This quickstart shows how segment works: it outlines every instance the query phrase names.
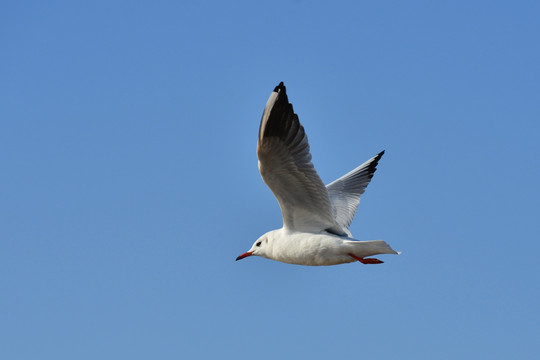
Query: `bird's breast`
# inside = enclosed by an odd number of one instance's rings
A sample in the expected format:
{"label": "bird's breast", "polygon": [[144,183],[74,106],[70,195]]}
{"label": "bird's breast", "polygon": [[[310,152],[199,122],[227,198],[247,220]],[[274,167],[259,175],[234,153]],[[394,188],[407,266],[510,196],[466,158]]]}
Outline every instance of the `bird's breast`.
{"label": "bird's breast", "polygon": [[342,264],[354,261],[347,253],[342,239],[337,236],[322,234],[298,233],[284,235],[277,239],[274,239],[274,245],[271,258],[274,260],[286,263],[302,265],[317,266]]}

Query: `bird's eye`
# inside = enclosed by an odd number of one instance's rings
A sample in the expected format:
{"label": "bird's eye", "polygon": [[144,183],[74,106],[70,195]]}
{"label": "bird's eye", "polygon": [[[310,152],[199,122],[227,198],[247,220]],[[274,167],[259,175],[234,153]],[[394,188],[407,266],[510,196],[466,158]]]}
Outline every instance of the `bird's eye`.
{"label": "bird's eye", "polygon": [[260,247],[261,246],[261,242],[257,242],[256,245],[256,246]]}

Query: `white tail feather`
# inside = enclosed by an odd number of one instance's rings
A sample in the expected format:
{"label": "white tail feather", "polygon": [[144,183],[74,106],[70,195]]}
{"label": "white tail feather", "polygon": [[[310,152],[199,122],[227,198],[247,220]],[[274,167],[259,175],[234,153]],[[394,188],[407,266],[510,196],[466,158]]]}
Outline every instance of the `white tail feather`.
{"label": "white tail feather", "polygon": [[346,243],[352,247],[352,253],[356,256],[360,257],[364,257],[371,256],[379,254],[394,254],[399,255],[400,253],[392,249],[385,241],[381,240],[375,240],[371,241],[347,241]]}

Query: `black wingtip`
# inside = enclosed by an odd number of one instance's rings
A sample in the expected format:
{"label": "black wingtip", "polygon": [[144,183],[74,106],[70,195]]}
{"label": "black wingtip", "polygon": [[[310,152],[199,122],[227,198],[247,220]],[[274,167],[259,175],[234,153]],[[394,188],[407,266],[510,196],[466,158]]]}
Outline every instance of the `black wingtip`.
{"label": "black wingtip", "polygon": [[280,82],[279,85],[274,88],[274,92],[277,92],[281,90],[281,91],[286,92],[286,87],[285,87],[283,82]]}
{"label": "black wingtip", "polygon": [[379,161],[385,152],[385,150],[383,150],[375,156],[373,160],[369,165],[369,172],[373,175],[375,172]]}

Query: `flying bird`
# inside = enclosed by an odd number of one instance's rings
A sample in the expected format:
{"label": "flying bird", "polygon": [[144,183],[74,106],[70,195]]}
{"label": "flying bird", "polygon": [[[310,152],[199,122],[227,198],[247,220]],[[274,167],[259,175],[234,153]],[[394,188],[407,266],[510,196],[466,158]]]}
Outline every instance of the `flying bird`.
{"label": "flying bird", "polygon": [[237,257],[237,261],[253,255],[286,263],[311,266],[334,265],[358,261],[364,264],[379,264],[383,261],[368,256],[380,254],[398,254],[384,240],[360,241],[353,238],[349,228],[357,209],[361,197],[374,174],[376,167],[384,152],[384,150],[353,170],[326,186],[322,182],[314,167],[306,134],[286,94],[286,88],[282,81],[272,92],[266,104],[260,124],[257,149],[259,171],[264,181],[274,194],[281,208],[283,220],[283,228],[270,231],[260,237],[253,245],[250,250]]}

